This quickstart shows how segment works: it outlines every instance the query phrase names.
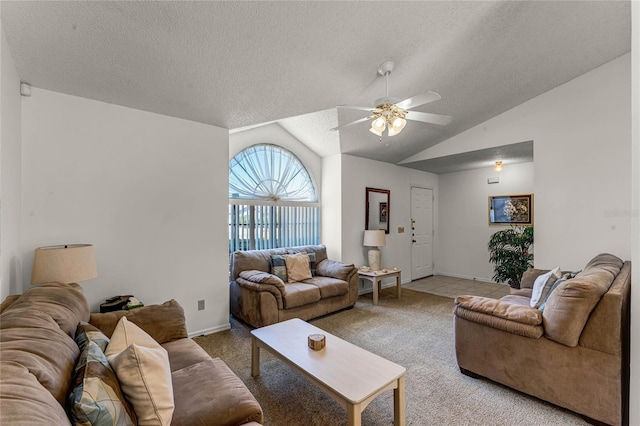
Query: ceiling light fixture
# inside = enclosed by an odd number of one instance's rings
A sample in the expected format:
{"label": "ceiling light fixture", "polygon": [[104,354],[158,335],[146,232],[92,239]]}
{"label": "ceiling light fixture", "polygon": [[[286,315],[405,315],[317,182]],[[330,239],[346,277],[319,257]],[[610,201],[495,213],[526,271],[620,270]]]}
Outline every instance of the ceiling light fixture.
{"label": "ceiling light fixture", "polygon": [[495,163],[494,170],[498,172],[502,171],[503,167],[503,165],[502,161],[495,161]]}
{"label": "ceiling light fixture", "polygon": [[393,102],[394,100],[388,97],[388,76],[391,72],[392,64],[388,68],[377,71],[386,77],[386,97],[379,99],[374,103],[376,106],[372,111],[373,115],[367,118],[372,120],[370,131],[381,137],[386,128],[388,136],[394,136],[400,133],[406,125],[406,118],[408,111],[399,107]]}

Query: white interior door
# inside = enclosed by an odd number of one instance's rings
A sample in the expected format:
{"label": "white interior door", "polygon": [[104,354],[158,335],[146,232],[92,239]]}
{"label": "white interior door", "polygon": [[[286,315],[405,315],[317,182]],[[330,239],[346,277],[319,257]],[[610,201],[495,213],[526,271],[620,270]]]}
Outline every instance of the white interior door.
{"label": "white interior door", "polygon": [[412,237],[412,273],[411,278],[414,280],[433,275],[433,190],[419,187],[411,187],[411,194]]}

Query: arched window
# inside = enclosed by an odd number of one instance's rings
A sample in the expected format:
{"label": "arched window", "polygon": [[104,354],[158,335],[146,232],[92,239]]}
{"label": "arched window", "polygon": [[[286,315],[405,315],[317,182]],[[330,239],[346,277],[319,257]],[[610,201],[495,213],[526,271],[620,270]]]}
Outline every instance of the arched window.
{"label": "arched window", "polygon": [[299,202],[304,201],[313,202],[317,201],[315,186],[310,175],[297,157],[289,151],[275,145],[262,144],[252,146],[242,151],[232,158],[229,167],[229,198],[236,198],[256,200],[283,201],[290,201]]}
{"label": "arched window", "polygon": [[317,193],[313,179],[302,163],[293,153],[279,146],[268,144],[258,144],[245,149],[232,158],[229,164],[229,237],[230,251],[296,246],[319,243],[319,205],[317,201]]}

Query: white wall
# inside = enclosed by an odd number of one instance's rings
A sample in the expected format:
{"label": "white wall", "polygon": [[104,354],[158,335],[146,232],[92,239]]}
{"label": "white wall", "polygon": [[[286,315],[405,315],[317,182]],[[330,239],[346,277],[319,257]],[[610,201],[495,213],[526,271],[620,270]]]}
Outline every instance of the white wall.
{"label": "white wall", "polygon": [[[489,261],[487,245],[491,235],[505,227],[488,224],[488,196],[493,195],[520,194],[532,193],[534,188],[534,163],[522,163],[506,165],[500,173],[488,168],[449,173],[439,175],[439,227],[436,240],[436,273],[484,281],[492,281],[493,273],[493,265]],[[496,184],[488,184],[487,179],[491,177],[499,177],[500,182]],[[534,223],[535,221],[535,195],[534,197]]]}
{"label": "white wall", "polygon": [[21,106],[20,81],[0,22],[0,146],[0,296],[0,300],[4,300],[9,294],[15,294],[20,292],[21,284],[20,243],[21,201]]}
{"label": "white wall", "polygon": [[[412,243],[411,229],[410,190],[412,185],[433,189],[435,198],[434,213],[434,229],[438,230],[438,176],[434,174],[406,168],[387,163],[342,154],[342,261],[360,266],[368,264],[367,256],[368,248],[363,246],[363,233],[365,225],[365,188],[370,187],[390,190],[389,216],[390,222],[390,232],[386,237],[386,246],[382,248],[382,267],[397,267],[402,270],[402,279],[404,283],[411,281],[411,251]],[[398,227],[404,227],[405,233],[398,233]]]}
{"label": "white wall", "polygon": [[630,259],[630,215],[623,213],[631,210],[631,165],[628,160],[631,154],[630,131],[631,127],[630,98],[631,89],[630,58],[627,54],[479,125],[413,157],[414,160],[431,157],[437,151],[439,155],[475,150],[527,140],[534,140],[535,245],[535,265],[541,267],[560,266],[564,269],[579,269],[596,254],[607,251],[624,259]]}
{"label": "white wall", "polygon": [[[637,291],[637,287],[640,282],[640,144],[640,2],[632,2],[632,110],[632,154],[631,158],[632,176],[632,208],[631,213],[632,229],[631,238],[632,252],[631,256],[632,264],[632,282],[636,289],[631,292],[632,303],[631,316],[631,378],[630,401],[640,401],[640,337],[640,291]],[[640,425],[640,404],[630,403],[629,425]]]}
{"label": "white wall", "polygon": [[321,242],[327,246],[327,258],[338,261],[342,261],[342,225],[344,220],[347,215],[343,215],[342,202],[343,195],[342,186],[342,155],[338,154],[333,156],[322,158],[322,173],[321,222]]}
{"label": "white wall", "polygon": [[[118,294],[133,294],[146,304],[156,304],[174,298],[185,308],[189,332],[214,331],[228,328],[228,276],[227,209],[219,207],[227,205],[228,169],[228,133],[226,129],[34,88],[32,98],[23,98],[22,109],[23,182],[23,208],[22,239],[24,288],[29,286],[34,249],[39,246],[69,243],[91,243],[95,245],[99,277],[81,284],[93,310],[106,298]],[[205,299],[206,310],[197,311],[197,299]]]}

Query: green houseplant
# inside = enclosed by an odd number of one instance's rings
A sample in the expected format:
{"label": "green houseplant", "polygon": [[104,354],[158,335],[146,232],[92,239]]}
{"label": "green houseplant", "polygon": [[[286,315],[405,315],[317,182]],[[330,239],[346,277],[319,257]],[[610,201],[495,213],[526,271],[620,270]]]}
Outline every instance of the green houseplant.
{"label": "green houseplant", "polygon": [[495,264],[494,268],[495,274],[492,278],[498,282],[506,282],[513,288],[520,288],[520,280],[523,274],[529,267],[533,267],[533,255],[530,251],[534,241],[534,234],[532,226],[511,226],[510,228],[499,231],[493,234],[490,239],[488,244],[488,248],[490,255],[490,262]]}

